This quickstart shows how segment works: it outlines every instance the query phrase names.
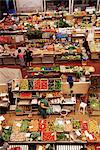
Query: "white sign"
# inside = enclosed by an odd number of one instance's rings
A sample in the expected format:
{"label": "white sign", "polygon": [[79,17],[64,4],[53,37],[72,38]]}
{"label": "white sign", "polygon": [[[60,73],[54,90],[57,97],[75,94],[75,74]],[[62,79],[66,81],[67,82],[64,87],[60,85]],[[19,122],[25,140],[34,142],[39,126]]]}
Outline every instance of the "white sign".
{"label": "white sign", "polygon": [[43,10],[43,4],[42,0],[16,0],[17,7],[17,11],[20,12],[28,12],[41,11]]}

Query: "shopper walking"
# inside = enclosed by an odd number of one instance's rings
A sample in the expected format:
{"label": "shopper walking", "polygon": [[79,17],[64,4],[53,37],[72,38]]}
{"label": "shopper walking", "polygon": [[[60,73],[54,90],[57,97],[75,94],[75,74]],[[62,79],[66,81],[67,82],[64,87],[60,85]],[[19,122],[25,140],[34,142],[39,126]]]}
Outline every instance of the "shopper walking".
{"label": "shopper walking", "polygon": [[23,54],[20,48],[18,51],[18,57],[20,62],[20,66],[23,67],[25,67],[24,54],[24,52]]}
{"label": "shopper walking", "polygon": [[31,65],[32,59],[33,61],[32,55],[32,51],[29,49],[28,48],[25,52],[25,60],[26,66],[30,67]]}

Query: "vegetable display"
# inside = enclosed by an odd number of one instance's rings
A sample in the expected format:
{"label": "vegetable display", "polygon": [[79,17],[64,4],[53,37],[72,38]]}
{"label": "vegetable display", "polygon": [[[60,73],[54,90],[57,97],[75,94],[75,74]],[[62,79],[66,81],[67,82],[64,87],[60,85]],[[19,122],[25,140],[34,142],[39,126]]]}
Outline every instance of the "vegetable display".
{"label": "vegetable display", "polygon": [[72,27],[61,18],[57,23],[56,21],[56,27],[59,28]]}
{"label": "vegetable display", "polygon": [[89,121],[88,125],[88,129],[90,133],[92,133],[96,134],[98,132],[97,123],[95,120],[90,120],[92,121]]}
{"label": "vegetable display", "polygon": [[56,134],[57,141],[64,141],[65,139],[65,133],[57,133],[57,136]]}
{"label": "vegetable display", "polygon": [[32,98],[32,92],[21,92],[20,95],[20,99],[28,99]]}
{"label": "vegetable display", "polygon": [[61,90],[61,80],[59,79],[55,79],[55,90]]}
{"label": "vegetable display", "polygon": [[94,97],[90,98],[90,107],[94,109],[95,110],[100,110],[100,104],[99,99],[98,99]]}
{"label": "vegetable display", "polygon": [[41,140],[41,136],[40,132],[32,132],[31,135],[31,139],[32,137],[33,141],[40,141]]}
{"label": "vegetable display", "polygon": [[39,131],[41,132],[46,131],[47,123],[47,121],[45,120],[39,120]]}
{"label": "vegetable display", "polygon": [[41,30],[33,30],[29,29],[26,34],[26,35],[30,41],[30,39],[42,39],[42,34]]}
{"label": "vegetable display", "polygon": [[27,79],[24,79],[20,80],[20,90],[28,90],[28,80]]}
{"label": "vegetable display", "polygon": [[55,141],[56,140],[56,136],[55,132],[53,132],[47,131],[49,132],[44,132],[40,133],[42,134],[42,140],[45,141]]}
{"label": "vegetable display", "polygon": [[9,141],[10,139],[11,134],[12,132],[12,128],[10,126],[7,130],[6,128],[3,130],[2,137],[4,141]]}
{"label": "vegetable display", "polygon": [[23,132],[27,132],[28,130],[28,125],[29,121],[27,120],[23,120],[21,124],[20,131]]}
{"label": "vegetable display", "polygon": [[35,120],[31,120],[29,123],[29,129],[28,127],[29,132],[37,132],[39,129],[39,122],[36,118]]}
{"label": "vegetable display", "polygon": [[64,130],[64,120],[60,118],[57,118],[54,123],[55,131],[58,132],[63,132]]}
{"label": "vegetable display", "polygon": [[54,85],[55,87],[54,83],[54,79],[50,79],[49,78],[48,83],[49,88],[48,89],[52,91],[54,90]]}
{"label": "vegetable display", "polygon": [[78,120],[65,119],[61,118],[57,118],[52,120],[50,119],[45,120],[47,119],[41,120],[43,119],[37,120],[38,119],[31,120],[27,120],[25,119],[21,121],[14,121],[13,126],[11,127],[6,126],[8,127],[3,128],[2,139],[3,137],[4,141],[10,141],[14,142],[19,141],[40,141],[70,141],[71,139],[74,141],[78,140],[87,141],[95,141],[97,140],[96,135],[98,136],[99,130],[99,128],[96,120],[89,120],[89,122],[85,121],[82,122]]}
{"label": "vegetable display", "polygon": [[48,120],[47,125],[46,131],[50,131],[53,132],[54,130],[54,120]]}
{"label": "vegetable display", "polygon": [[74,120],[73,123],[73,128],[76,129],[80,129],[80,121],[78,120]]}

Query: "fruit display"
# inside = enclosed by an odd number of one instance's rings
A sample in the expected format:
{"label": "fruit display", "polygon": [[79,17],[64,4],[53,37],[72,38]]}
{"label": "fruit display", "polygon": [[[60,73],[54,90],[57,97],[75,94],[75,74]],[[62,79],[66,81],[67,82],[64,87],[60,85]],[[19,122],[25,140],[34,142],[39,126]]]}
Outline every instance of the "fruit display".
{"label": "fruit display", "polygon": [[32,92],[21,92],[20,95],[20,99],[31,99],[32,97]]}
{"label": "fruit display", "polygon": [[20,80],[20,90],[28,90],[28,80],[27,79],[24,79]]}
{"label": "fruit display", "polygon": [[41,80],[39,79],[34,79],[34,83],[33,88],[35,90],[40,90],[41,88]]}
{"label": "fruit display", "polygon": [[37,132],[39,129],[39,122],[36,118],[35,120],[31,120],[29,123],[29,129],[28,127],[29,132]]}
{"label": "fruit display", "polygon": [[34,71],[32,72],[37,71],[56,71],[56,72],[60,70],[59,66],[49,66],[51,67],[47,66],[49,67],[43,66],[39,67],[29,67],[28,70],[30,72]]}
{"label": "fruit display", "polygon": [[45,132],[45,131],[40,134],[42,134],[41,137],[42,135],[42,140],[45,141],[55,141],[56,140],[56,136],[55,132],[49,132],[51,131]]}
{"label": "fruit display", "polygon": [[0,43],[3,44],[10,44],[15,42],[14,39],[10,36],[0,36]]}
{"label": "fruit display", "polygon": [[46,131],[50,131],[53,132],[54,130],[54,120],[48,120],[47,122],[47,126]]}
{"label": "fruit display", "polygon": [[[12,126],[11,127],[7,126],[8,127],[3,127],[2,138],[6,141],[13,141],[11,142],[20,141],[41,141],[69,141],[70,143],[70,140],[75,141],[79,140],[84,141],[96,141],[99,131],[98,125],[96,121],[94,120],[89,120],[89,121],[88,125],[86,120],[82,122],[78,120],[66,119],[61,118],[57,118],[52,120],[50,119],[44,119],[36,120],[38,119],[29,120],[25,119],[21,121],[14,121]],[[81,122],[81,126],[80,124]]]}
{"label": "fruit display", "polygon": [[97,125],[97,121],[93,120],[90,120],[88,124],[88,129],[90,133],[92,133],[96,134],[98,131]]}
{"label": "fruit display", "polygon": [[86,121],[82,121],[84,122],[81,122],[81,130],[85,131],[86,129],[88,132],[88,123]]}
{"label": "fruit display", "polygon": [[[24,79],[23,79],[19,81],[20,89],[23,93],[21,96],[24,96],[24,91],[30,90],[30,91],[32,90],[35,91],[33,90],[38,91],[40,90],[40,91],[44,90],[49,91],[47,90],[54,91],[55,90],[60,91],[61,89],[61,79],[59,78],[51,79],[53,78],[47,78],[49,79],[45,78],[39,78],[41,79],[37,78],[35,79],[30,79],[32,80],[28,79],[30,80]],[[13,89],[15,87],[13,84]]]}
{"label": "fruit display", "polygon": [[41,79],[41,90],[48,90],[48,80],[46,79]]}
{"label": "fruit display", "polygon": [[47,120],[39,120],[39,131],[41,132],[46,131],[47,124]]}

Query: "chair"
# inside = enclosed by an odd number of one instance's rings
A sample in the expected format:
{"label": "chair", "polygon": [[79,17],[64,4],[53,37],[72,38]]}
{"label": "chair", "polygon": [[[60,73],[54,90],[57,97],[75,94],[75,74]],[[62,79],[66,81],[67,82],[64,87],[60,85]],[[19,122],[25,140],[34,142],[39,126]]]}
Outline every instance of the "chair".
{"label": "chair", "polygon": [[79,108],[79,112],[83,112],[81,113],[85,114],[87,105],[87,103],[81,102]]}

